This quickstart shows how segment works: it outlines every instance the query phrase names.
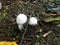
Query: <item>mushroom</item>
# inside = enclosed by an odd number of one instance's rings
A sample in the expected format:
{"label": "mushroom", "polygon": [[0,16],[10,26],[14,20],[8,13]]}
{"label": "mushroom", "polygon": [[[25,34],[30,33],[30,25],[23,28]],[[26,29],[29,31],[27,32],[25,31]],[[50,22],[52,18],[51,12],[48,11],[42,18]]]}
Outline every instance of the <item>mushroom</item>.
{"label": "mushroom", "polygon": [[30,17],[29,22],[30,25],[36,25],[38,22],[37,18],[35,17]]}
{"label": "mushroom", "polygon": [[21,31],[23,28],[23,23],[24,25],[27,21],[27,16],[24,14],[19,14],[16,19],[16,23],[18,24],[18,27]]}

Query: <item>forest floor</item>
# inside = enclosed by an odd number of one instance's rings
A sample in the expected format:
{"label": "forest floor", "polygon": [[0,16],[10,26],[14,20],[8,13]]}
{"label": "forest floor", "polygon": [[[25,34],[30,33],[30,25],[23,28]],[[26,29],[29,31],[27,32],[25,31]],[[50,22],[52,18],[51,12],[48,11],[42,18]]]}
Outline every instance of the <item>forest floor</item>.
{"label": "forest floor", "polygon": [[[30,2],[28,1],[24,2],[26,1],[12,0],[7,1],[9,0],[1,0],[2,6],[2,8],[0,10],[0,41],[16,41],[18,45],[20,44],[21,45],[20,42],[22,42],[22,45],[60,45],[60,27],[55,26],[58,24],[60,24],[60,21],[56,21],[52,22],[54,21],[50,22],[46,23],[47,22],[41,21],[41,19],[40,20],[38,24],[39,25],[34,26],[28,25],[27,30],[24,36],[23,41],[21,41],[23,33],[24,33],[24,30],[22,31],[19,30],[16,22],[16,18],[18,14],[23,13],[29,16],[30,15],[31,15],[35,16],[36,14],[36,17],[40,18],[39,16],[43,17],[41,15],[41,10],[43,9],[41,5],[43,5],[39,3],[41,2],[36,2],[32,1]],[[25,24],[24,29],[26,26]],[[43,35],[48,34],[45,36]]]}

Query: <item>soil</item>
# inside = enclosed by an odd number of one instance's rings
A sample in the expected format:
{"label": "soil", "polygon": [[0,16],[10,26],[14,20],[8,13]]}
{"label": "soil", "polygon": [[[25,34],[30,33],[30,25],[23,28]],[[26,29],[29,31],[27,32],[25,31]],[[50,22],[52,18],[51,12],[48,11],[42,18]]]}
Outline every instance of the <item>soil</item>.
{"label": "soil", "polygon": [[[21,45],[20,43],[23,36],[22,36],[24,33],[24,31],[25,33],[24,37],[22,43],[22,45],[56,45],[60,45],[60,27],[55,26],[58,24],[60,24],[60,21],[49,22],[47,23],[43,21],[41,21],[41,16],[42,18],[41,13],[44,9],[42,6],[42,5],[39,1],[35,1],[34,3],[34,0],[30,1],[28,1],[24,0],[26,1],[22,0],[24,1],[18,0],[1,0],[2,5],[2,9],[0,9],[0,16],[2,17],[1,19],[0,17],[0,41],[16,41],[18,45]],[[18,14],[21,14],[19,13],[23,13],[27,15],[28,16],[34,16],[39,18],[38,25],[33,26],[29,25],[27,26],[27,30],[26,28],[26,23],[24,26],[24,29],[21,31],[19,30],[16,22],[16,18]],[[43,35],[48,32],[51,31],[53,31],[45,37],[43,37]],[[4,14],[6,16],[1,16],[2,15]],[[25,32],[25,29],[28,31]]]}

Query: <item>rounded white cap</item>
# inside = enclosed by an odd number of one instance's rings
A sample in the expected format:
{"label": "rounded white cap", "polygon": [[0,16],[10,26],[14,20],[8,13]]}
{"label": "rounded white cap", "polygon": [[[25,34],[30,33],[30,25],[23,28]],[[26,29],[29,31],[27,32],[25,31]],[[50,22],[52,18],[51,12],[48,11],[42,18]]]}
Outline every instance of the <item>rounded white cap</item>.
{"label": "rounded white cap", "polygon": [[27,16],[24,14],[19,14],[16,19],[17,24],[23,24],[27,22]]}
{"label": "rounded white cap", "polygon": [[38,21],[36,17],[31,17],[29,20],[29,24],[31,25],[35,25],[39,22]]}

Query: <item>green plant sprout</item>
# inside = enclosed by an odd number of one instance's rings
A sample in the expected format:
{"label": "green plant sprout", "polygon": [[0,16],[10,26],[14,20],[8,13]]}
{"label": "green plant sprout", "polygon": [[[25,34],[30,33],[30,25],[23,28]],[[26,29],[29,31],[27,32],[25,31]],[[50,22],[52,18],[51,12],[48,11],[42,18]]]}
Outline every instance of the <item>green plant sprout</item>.
{"label": "green plant sprout", "polygon": [[58,17],[53,18],[51,17],[43,20],[46,22],[58,21],[60,21],[60,17],[58,16]]}
{"label": "green plant sprout", "polygon": [[35,42],[34,45],[40,45],[40,43],[39,42]]}
{"label": "green plant sprout", "polygon": [[0,20],[6,19],[7,17],[7,13],[5,12],[0,15]]}

